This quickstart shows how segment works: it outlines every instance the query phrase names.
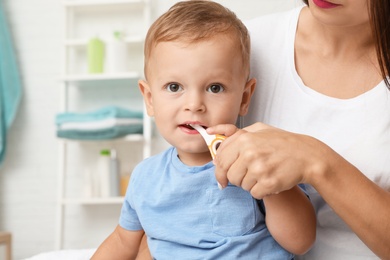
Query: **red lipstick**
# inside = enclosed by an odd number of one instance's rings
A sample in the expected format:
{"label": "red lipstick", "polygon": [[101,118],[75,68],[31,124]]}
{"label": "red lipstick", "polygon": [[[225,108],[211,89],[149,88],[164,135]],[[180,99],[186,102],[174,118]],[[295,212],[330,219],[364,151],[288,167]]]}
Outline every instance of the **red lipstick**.
{"label": "red lipstick", "polygon": [[335,4],[327,1],[321,0],[313,0],[313,3],[320,8],[327,9],[334,8],[340,6],[339,4]]}

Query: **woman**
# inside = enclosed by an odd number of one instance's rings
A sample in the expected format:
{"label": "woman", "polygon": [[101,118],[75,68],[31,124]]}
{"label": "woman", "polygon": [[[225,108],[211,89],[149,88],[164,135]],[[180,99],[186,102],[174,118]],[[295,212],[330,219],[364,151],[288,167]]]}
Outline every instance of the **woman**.
{"label": "woman", "polygon": [[388,78],[390,67],[390,0],[310,0],[305,2],[307,6],[284,13],[258,18],[247,23],[252,39],[252,76],[258,79],[258,86],[251,103],[250,114],[244,120],[244,124],[249,126],[243,130],[236,131],[235,126],[221,125],[207,129],[209,133],[221,133],[230,136],[219,148],[216,161],[216,177],[223,187],[229,182],[250,191],[254,197],[259,198],[287,190],[299,183],[306,183],[308,191],[317,213],[317,240],[315,246],[302,258],[307,259],[390,259],[390,86]]}

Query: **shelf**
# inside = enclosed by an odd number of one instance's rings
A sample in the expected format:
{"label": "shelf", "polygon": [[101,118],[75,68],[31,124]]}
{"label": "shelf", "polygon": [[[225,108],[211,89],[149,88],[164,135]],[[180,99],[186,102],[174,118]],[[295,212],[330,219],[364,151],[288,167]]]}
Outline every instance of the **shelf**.
{"label": "shelf", "polygon": [[90,7],[94,6],[111,5],[131,4],[139,4],[147,2],[144,0],[78,0],[76,1],[64,1],[63,4],[66,7]]}
{"label": "shelf", "polygon": [[[121,205],[125,197],[87,197],[82,191],[82,183],[94,185],[95,180],[89,180],[77,173],[81,168],[92,169],[95,164],[98,153],[92,153],[103,147],[115,147],[124,153],[122,158],[135,155],[127,168],[137,161],[150,156],[152,145],[152,129],[151,120],[147,118],[142,96],[138,88],[138,80],[143,77],[143,49],[144,39],[152,20],[152,11],[151,0],[60,0],[64,13],[63,37],[61,44],[63,62],[62,67],[62,74],[58,80],[58,84],[61,89],[60,112],[89,110],[93,107],[101,107],[107,105],[130,106],[134,109],[143,109],[144,118],[142,122],[143,133],[127,135],[119,138],[100,140],[84,140],[57,138],[59,147],[58,194],[56,247],[58,250],[63,249],[66,227],[66,217],[65,210],[67,206],[92,206],[107,207],[111,205]],[[126,57],[128,62],[124,70],[115,70],[110,66],[104,66],[104,73],[90,74],[88,68],[88,45],[91,37],[98,37],[107,44],[113,39],[113,31],[120,31],[123,35],[127,51]],[[108,61],[105,65],[111,65]],[[75,175],[66,176],[70,173]]]}
{"label": "shelf", "polygon": [[105,198],[67,198],[62,200],[62,204],[65,205],[98,205],[117,204],[122,204],[124,200],[124,197],[109,197]]}
{"label": "shelf", "polygon": [[65,1],[63,4],[64,8],[72,11],[79,12],[107,11],[109,12],[122,9],[128,9],[141,8],[148,5],[149,0],[78,0],[76,1]]}
{"label": "shelf", "polygon": [[110,74],[106,73],[98,74],[88,74],[72,75],[68,75],[64,76],[59,80],[66,82],[75,82],[73,83],[82,82],[92,82],[96,81],[115,80],[132,80],[140,78],[140,73],[136,72],[125,72],[127,73],[122,73]]}
{"label": "shelf", "polygon": [[141,142],[145,140],[145,139],[142,134],[131,134],[133,135],[129,135],[119,138],[112,139],[96,140],[79,140],[71,139],[59,138],[57,139],[61,141],[59,142],[68,143],[87,143],[106,142]]}
{"label": "shelf", "polygon": [[[64,44],[68,47],[73,47],[86,48],[88,44],[88,39],[67,39]],[[144,36],[134,36],[132,37],[125,37],[124,41],[129,44],[140,44],[144,42]]]}

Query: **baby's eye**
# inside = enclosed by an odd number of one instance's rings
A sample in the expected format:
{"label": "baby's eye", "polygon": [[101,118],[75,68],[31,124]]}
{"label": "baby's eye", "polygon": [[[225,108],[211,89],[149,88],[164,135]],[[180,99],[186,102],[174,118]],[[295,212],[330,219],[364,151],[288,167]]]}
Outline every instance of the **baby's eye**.
{"label": "baby's eye", "polygon": [[218,84],[214,84],[212,85],[208,88],[209,93],[210,92],[215,93],[219,93],[224,91],[224,90],[223,86],[222,86]]}
{"label": "baby's eye", "polygon": [[171,83],[167,85],[166,88],[169,92],[177,92],[183,88],[178,84],[176,83]]}

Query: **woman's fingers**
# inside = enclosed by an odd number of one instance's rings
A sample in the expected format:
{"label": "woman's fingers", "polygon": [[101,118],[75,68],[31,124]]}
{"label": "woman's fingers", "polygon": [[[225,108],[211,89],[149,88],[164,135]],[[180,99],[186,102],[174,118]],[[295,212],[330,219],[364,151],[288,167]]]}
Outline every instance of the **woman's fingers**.
{"label": "woman's fingers", "polygon": [[277,129],[273,127],[263,123],[259,122],[256,123],[251,125],[244,128],[242,129],[248,132],[255,132],[267,129]]}
{"label": "woman's fingers", "polygon": [[[214,161],[216,168],[215,174],[217,181],[220,185],[223,188],[227,186],[229,181],[227,175],[229,170],[232,165],[237,159],[238,155],[237,151],[239,151],[234,147],[238,144],[235,140],[241,133],[243,130],[238,129],[235,125],[229,124],[221,124],[208,128],[207,131],[210,134],[220,134],[229,137],[225,139],[219,147],[217,151],[217,155]],[[220,161],[218,155],[221,153],[225,153],[225,156],[222,157],[224,161]],[[225,148],[229,151],[224,152]]]}
{"label": "woman's fingers", "polygon": [[210,134],[219,134],[224,135],[228,137],[232,135],[238,131],[239,130],[235,125],[231,124],[221,124],[207,128],[206,132],[207,131]]}
{"label": "woman's fingers", "polygon": [[316,152],[312,147],[308,147],[306,137],[288,132],[261,123],[257,123],[242,129],[238,129],[233,125],[219,125],[208,129],[208,133],[220,133],[229,137],[223,142],[218,150],[217,155],[214,161],[215,166],[215,174],[217,181],[221,184],[222,188],[226,187],[229,182],[234,185],[239,186],[251,193],[253,197],[260,199],[268,195],[278,193],[289,189],[302,181],[310,160]]}
{"label": "woman's fingers", "polygon": [[[236,185],[236,183],[240,183],[241,181],[239,179],[239,175],[238,171],[233,171],[236,173],[235,174],[228,176],[228,173],[231,172],[230,169],[234,163],[238,163],[237,162],[238,153],[233,148],[232,152],[229,152],[232,147],[235,143],[233,141],[232,146],[227,145],[229,144],[223,144],[228,141],[229,138],[223,142],[218,150],[216,157],[214,160],[215,170],[215,176],[218,183],[220,184],[221,188],[225,188],[228,184],[229,180],[232,184]],[[226,156],[222,156],[220,160],[219,153],[223,153],[223,148],[225,148],[226,153],[225,151]],[[222,146],[225,145],[225,147]]]}
{"label": "woman's fingers", "polygon": [[253,197],[260,199],[268,195],[278,193],[288,189],[301,182],[309,164],[307,161],[315,151],[308,149],[305,144],[308,141],[302,136],[284,131],[261,123],[260,122],[243,129],[237,129],[231,125],[220,125],[210,129],[210,132],[218,131],[230,136],[221,144],[214,162],[216,167],[215,174],[217,181],[225,188],[229,182],[234,185],[239,186],[251,193]]}
{"label": "woman's fingers", "polygon": [[247,166],[245,162],[241,159],[238,157],[230,166],[227,170],[226,174],[228,181],[232,184],[236,186],[241,186],[242,188],[242,183],[244,179],[247,172]]}
{"label": "woman's fingers", "polygon": [[[215,126],[209,127],[206,131],[210,134],[219,134],[224,135],[228,137],[231,136],[241,130],[232,124],[220,124]],[[244,128],[242,129],[248,132],[255,132],[267,129],[275,129],[273,127],[260,122],[251,125]]]}

